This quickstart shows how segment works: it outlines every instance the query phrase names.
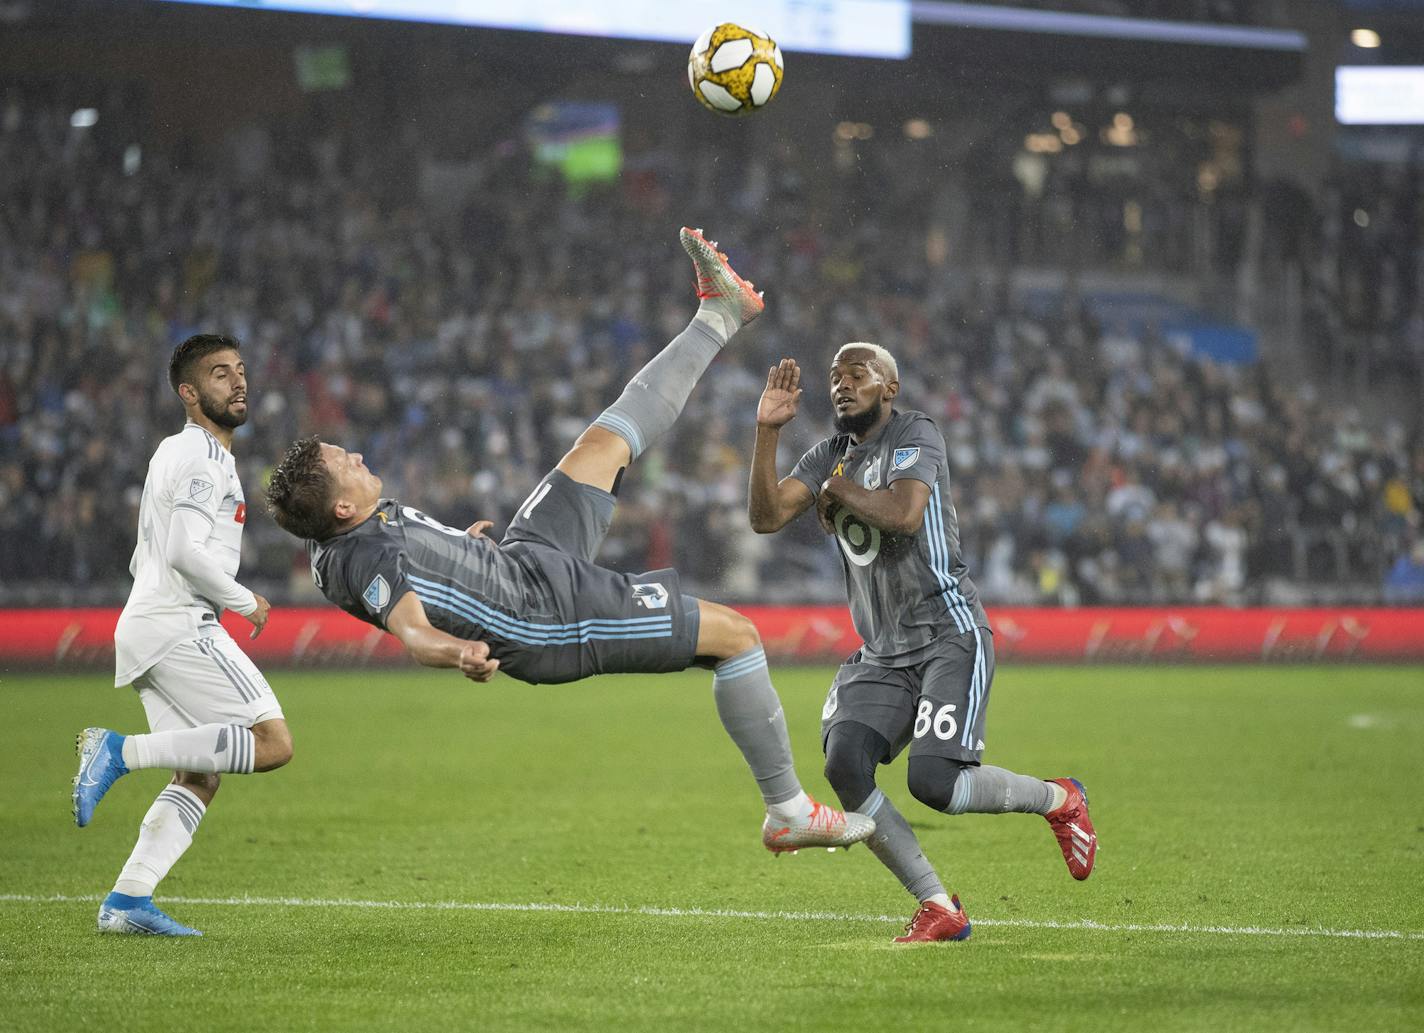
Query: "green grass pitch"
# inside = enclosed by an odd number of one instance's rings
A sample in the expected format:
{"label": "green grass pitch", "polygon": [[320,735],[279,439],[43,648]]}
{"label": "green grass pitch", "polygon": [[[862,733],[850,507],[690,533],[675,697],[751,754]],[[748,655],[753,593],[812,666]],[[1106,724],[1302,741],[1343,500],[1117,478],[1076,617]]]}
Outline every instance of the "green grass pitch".
{"label": "green grass pitch", "polygon": [[[1103,1031],[1416,1030],[1424,1027],[1424,670],[1417,667],[1032,667],[1004,664],[993,687],[988,760],[1045,777],[1075,774],[1087,784],[1102,845],[1095,875],[1082,885],[1069,878],[1047,825],[1035,815],[947,816],[928,812],[905,793],[903,758],[881,778],[976,924],[969,942],[902,949],[888,945],[914,906],[865,848],[774,859],[759,847],[760,799],[714,712],[708,674],[602,679],[570,686],[529,687],[502,678],[486,687],[423,671],[269,672],[294,730],[296,760],[278,773],[227,779],[191,850],[160,889],[159,904],[207,933],[200,941],[99,937],[93,918],[164,775],[145,771],[120,781],[84,831],[69,816],[73,734],[88,723],[142,731],[138,701],[96,677],[0,676],[0,1028],[7,1031],[138,1030],[1065,1030]],[[816,733],[829,669],[777,670],[805,784],[827,799]]]}

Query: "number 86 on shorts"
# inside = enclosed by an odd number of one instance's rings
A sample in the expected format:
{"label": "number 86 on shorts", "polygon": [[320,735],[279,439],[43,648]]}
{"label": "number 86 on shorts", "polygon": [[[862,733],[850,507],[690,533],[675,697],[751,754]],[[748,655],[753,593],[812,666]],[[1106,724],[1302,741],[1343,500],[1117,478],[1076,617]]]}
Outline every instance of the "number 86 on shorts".
{"label": "number 86 on shorts", "polygon": [[959,727],[954,714],[957,709],[956,704],[945,704],[935,711],[935,702],[928,698],[921,698],[913,729],[913,735],[916,740],[922,738],[932,730],[936,738],[947,741],[954,737]]}

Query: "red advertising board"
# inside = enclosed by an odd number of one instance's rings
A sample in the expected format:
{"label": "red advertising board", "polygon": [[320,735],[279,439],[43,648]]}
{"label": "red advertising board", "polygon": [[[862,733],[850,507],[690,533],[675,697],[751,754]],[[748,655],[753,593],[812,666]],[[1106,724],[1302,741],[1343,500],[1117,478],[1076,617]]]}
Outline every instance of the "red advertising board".
{"label": "red advertising board", "polygon": [[[991,610],[999,659],[1032,660],[1211,662],[1424,661],[1424,608],[1290,609],[1183,608],[1065,609],[1007,608]],[[267,628],[257,640],[249,640],[250,625],[230,614],[223,622],[254,659],[265,664],[340,667],[395,660],[403,653],[397,640],[333,608],[275,609]],[[119,611],[112,609],[0,609],[0,668],[111,668],[113,663],[112,632]],[[773,659],[838,663],[861,645],[844,606],[772,607],[748,606],[740,609],[756,622]]]}

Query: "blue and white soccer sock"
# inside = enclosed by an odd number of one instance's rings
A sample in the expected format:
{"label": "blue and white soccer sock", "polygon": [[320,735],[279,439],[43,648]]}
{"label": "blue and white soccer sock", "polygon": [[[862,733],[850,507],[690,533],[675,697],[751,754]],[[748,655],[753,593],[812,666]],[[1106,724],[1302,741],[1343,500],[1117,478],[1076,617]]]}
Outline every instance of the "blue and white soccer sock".
{"label": "blue and white soccer sock", "polygon": [[114,886],[114,892],[133,897],[149,897],[192,842],[193,836],[205,813],[206,807],[200,798],[185,786],[170,784],[160,792],[142,821],[137,842]]}
{"label": "blue and white soccer sock", "polygon": [[682,333],[672,340],[631,379],[618,399],[595,420],[594,424],[620,436],[627,442],[635,460],[671,427],[682,411],[695,385],[731,335],[724,330],[720,311],[703,312],[700,308],[699,313]]}
{"label": "blue and white soccer sock", "polygon": [[956,779],[947,813],[1001,813],[1012,812],[1046,814],[1057,806],[1066,798],[1066,792],[1051,783],[989,765],[963,768]]}
{"label": "blue and white soccer sock", "polygon": [[156,768],[204,773],[252,773],[255,761],[255,737],[250,729],[237,725],[209,724],[189,729],[125,736],[122,748],[123,761],[129,770]]}
{"label": "blue and white soccer sock", "polygon": [[771,814],[780,821],[805,817],[811,810],[809,797],[804,793],[795,772],[785,718],[781,703],[771,682],[763,648],[759,646],[718,663],[714,672],[713,691],[718,714],[728,734],[741,751],[757,782]]}

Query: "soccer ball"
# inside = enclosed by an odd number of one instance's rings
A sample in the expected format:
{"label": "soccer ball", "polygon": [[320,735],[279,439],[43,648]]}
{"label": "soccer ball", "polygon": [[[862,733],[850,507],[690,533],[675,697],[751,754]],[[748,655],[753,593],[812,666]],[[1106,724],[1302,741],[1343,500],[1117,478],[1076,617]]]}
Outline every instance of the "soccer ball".
{"label": "soccer ball", "polygon": [[778,92],[783,76],[783,58],[779,46],[763,33],[731,23],[724,23],[707,30],[693,45],[688,64],[689,85],[700,103],[709,109],[722,115],[739,116],[757,111],[770,102]]}

